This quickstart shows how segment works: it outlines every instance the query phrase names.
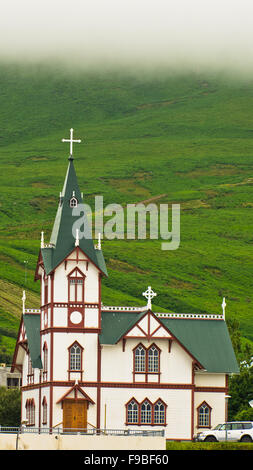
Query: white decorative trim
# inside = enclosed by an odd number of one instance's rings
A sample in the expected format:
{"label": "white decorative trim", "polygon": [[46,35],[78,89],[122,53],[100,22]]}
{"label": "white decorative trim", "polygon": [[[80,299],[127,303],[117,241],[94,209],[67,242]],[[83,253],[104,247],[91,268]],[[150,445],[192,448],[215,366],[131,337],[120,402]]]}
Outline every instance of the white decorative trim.
{"label": "white decorative trim", "polygon": [[[224,320],[224,319],[223,315],[207,314],[202,314],[180,313],[155,313],[154,311],[155,316],[162,318],[169,318],[194,319],[213,320],[211,319],[220,320]],[[147,310],[147,306],[143,307],[136,307],[116,306],[102,306],[102,312],[108,311],[112,311],[129,312],[129,311],[136,312],[141,312]]]}
{"label": "white decorative trim", "polygon": [[41,310],[39,309],[24,309],[24,313],[41,313]]}
{"label": "white decorative trim", "polygon": [[[202,314],[180,313],[155,313],[153,314],[159,318],[191,319],[212,320],[225,320],[223,315],[207,314]],[[138,307],[116,306],[102,306],[101,312],[111,311],[118,312],[142,312],[148,309],[146,306],[142,307]],[[41,309],[24,309],[24,313],[41,313]],[[85,304],[85,308],[98,308],[98,304]],[[58,304],[54,304],[54,307],[66,307],[66,304],[56,303]],[[79,307],[79,304],[71,303],[69,306],[73,308],[74,307]]]}
{"label": "white decorative trim", "polygon": [[102,306],[102,311],[125,311],[125,312],[129,311],[133,311],[138,312],[147,310],[147,306],[143,307],[135,307],[117,306]]}
{"label": "white decorative trim", "polygon": [[224,320],[224,319],[223,315],[207,314],[198,314],[182,313],[178,314],[174,313],[156,313],[154,314],[158,317],[169,318],[173,318],[192,319],[204,319],[209,320],[213,319],[218,320]]}

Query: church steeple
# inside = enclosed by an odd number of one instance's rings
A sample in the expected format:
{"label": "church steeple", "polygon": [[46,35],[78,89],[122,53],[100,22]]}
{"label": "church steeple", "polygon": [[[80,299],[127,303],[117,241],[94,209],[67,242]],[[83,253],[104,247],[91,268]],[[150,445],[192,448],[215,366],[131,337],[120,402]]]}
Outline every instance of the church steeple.
{"label": "church steeple", "polygon": [[[73,150],[72,145],[74,141],[73,138],[73,129],[71,129],[71,136],[70,140],[63,140],[69,142],[70,142],[70,151],[69,162],[62,190],[60,194],[59,204],[52,231],[49,246],[42,247],[41,250],[44,263],[47,274],[50,272],[64,260],[75,247],[75,238],[72,232],[73,225],[80,216],[73,216],[73,208],[82,203],[82,196],[79,188],[73,160]],[[107,275],[106,267],[103,255],[101,249],[96,249],[91,238],[80,237],[79,243],[79,247],[102,272],[103,274]],[[84,233],[89,233],[88,226],[88,220],[84,215]]]}

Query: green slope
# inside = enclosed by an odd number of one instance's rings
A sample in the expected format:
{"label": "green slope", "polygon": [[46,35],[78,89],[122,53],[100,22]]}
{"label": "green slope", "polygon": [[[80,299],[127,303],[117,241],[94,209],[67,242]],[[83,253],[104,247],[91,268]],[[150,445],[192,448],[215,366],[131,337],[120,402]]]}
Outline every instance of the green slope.
{"label": "green slope", "polygon": [[[49,238],[67,166],[68,148],[60,139],[69,137],[69,127],[74,127],[76,138],[82,138],[82,144],[75,147],[75,168],[87,203],[94,207],[94,195],[104,195],[104,206],[110,203],[126,204],[150,200],[158,203],[181,203],[181,244],[177,251],[161,251],[161,240],[105,240],[102,245],[110,277],[103,282],[103,304],[143,304],[142,292],[149,284],[157,293],[154,306],[161,311],[221,313],[222,296],[226,296],[228,318],[239,319],[243,336],[253,342],[252,301],[252,278],[253,200],[252,196],[253,134],[253,82],[238,82],[215,76],[183,75],[138,76],[116,72],[68,72],[50,67],[34,66],[28,69],[2,64],[0,68],[0,269],[0,327],[5,328],[2,332],[2,341],[10,353],[13,349],[15,333],[19,323],[22,290],[25,284],[29,307],[37,306],[39,302],[39,284],[32,281],[39,248],[40,232],[44,229],[46,242]],[[28,261],[26,278],[24,261]]]}

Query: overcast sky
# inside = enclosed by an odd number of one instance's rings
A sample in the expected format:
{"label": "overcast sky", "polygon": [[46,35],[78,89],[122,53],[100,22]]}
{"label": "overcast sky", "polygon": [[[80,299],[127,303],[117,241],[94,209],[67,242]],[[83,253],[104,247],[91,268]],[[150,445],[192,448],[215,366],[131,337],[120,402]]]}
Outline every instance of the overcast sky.
{"label": "overcast sky", "polygon": [[76,63],[83,64],[107,62],[151,66],[162,65],[175,66],[232,68],[236,70],[253,72],[253,0],[68,0],[1,0],[0,21],[0,57],[23,60],[60,59],[69,64]]}

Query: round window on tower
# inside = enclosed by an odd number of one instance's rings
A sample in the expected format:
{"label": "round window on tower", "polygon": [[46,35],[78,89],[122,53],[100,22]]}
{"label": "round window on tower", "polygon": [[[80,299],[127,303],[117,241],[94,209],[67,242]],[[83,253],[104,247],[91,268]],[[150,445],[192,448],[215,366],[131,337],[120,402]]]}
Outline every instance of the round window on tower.
{"label": "round window on tower", "polygon": [[70,319],[71,323],[76,324],[76,325],[80,323],[82,320],[82,314],[78,311],[73,311],[70,316]]}

